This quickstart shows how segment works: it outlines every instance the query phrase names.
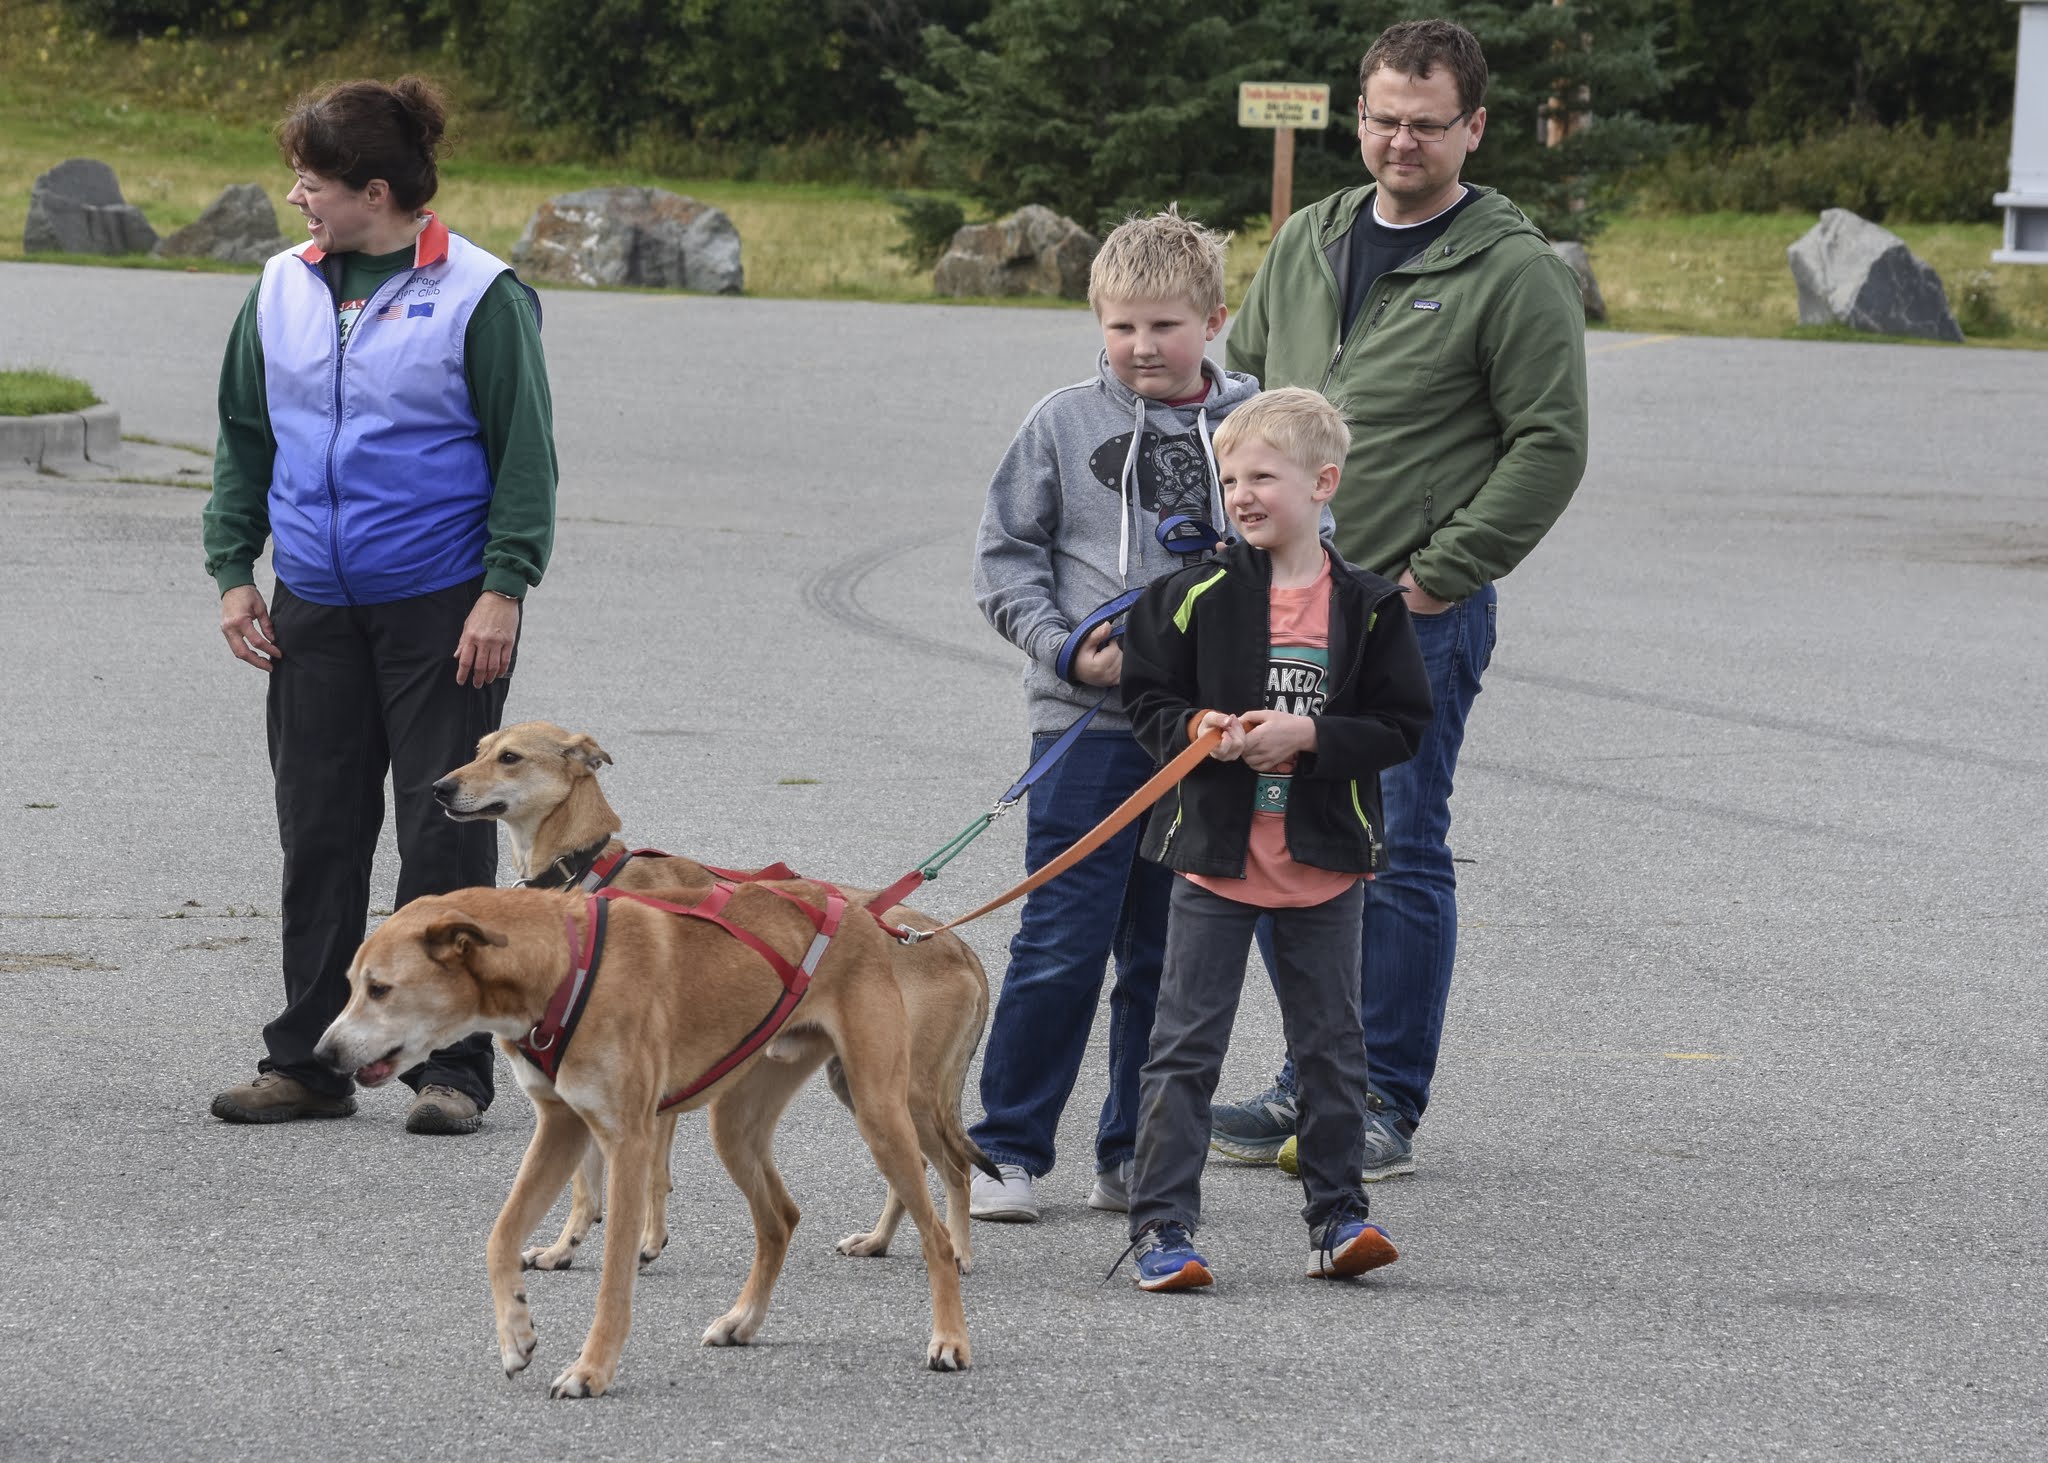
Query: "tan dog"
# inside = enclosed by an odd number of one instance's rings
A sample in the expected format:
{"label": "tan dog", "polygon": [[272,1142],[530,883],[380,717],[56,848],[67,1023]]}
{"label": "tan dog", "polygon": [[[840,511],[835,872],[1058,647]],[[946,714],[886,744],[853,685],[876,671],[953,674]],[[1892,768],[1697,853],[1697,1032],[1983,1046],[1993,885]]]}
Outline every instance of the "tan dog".
{"label": "tan dog", "polygon": [[[742,1044],[783,992],[764,957],[716,925],[618,898],[584,1009],[551,1080],[514,1045],[535,1030],[587,939],[591,900],[582,894],[524,889],[473,889],[412,901],[365,940],[350,969],[350,1001],[315,1048],[320,1059],[373,1088],[473,1030],[497,1035],[536,1110],[536,1129],[489,1241],[487,1259],[503,1366],[509,1376],[527,1367],[537,1344],[521,1277],[521,1247],[594,1139],[609,1169],[609,1212],[625,1234],[639,1234],[661,1150],[657,1105],[699,1079]],[[935,1370],[961,1370],[971,1363],[954,1249],[925,1188],[917,1129],[908,1107],[911,1056],[889,935],[852,904],[779,1035],[681,1106],[709,1106],[713,1148],[749,1204],[757,1238],[753,1264],[737,1303],[704,1332],[705,1345],[747,1344],[759,1329],[799,1214],[771,1158],[772,1132],[791,1097],[828,1056],[838,1056],[861,1137],[918,1228],[930,1281],[933,1320],[926,1362]],[[554,1397],[598,1396],[610,1385],[628,1329],[637,1264],[632,1248],[606,1247],[593,1323],[578,1358],[552,1383]],[[778,888],[823,907],[829,891],[813,883],[740,886],[723,915],[796,963],[813,944],[813,924]]]}
{"label": "tan dog", "polygon": [[[514,725],[483,737],[476,759],[435,783],[435,795],[450,817],[460,820],[496,819],[506,827],[520,879],[573,883],[596,859],[626,852],[616,834],[622,824],[598,785],[595,770],[613,759],[589,736],[537,721]],[[961,1090],[988,1014],[988,981],[977,955],[957,935],[946,933],[910,946],[892,943],[890,960],[904,1002],[911,1055],[910,1106],[924,1153],[941,1175],[953,1250],[963,1274],[972,1268],[967,1165],[993,1170],[965,1133],[960,1116]],[[565,1269],[603,1210],[604,1179],[601,1154],[593,1148],[575,1175],[570,1215],[556,1241],[523,1257],[535,1269]],[[681,857],[648,857],[629,860],[613,880],[617,887],[635,890],[680,889],[685,903],[710,891],[714,877],[702,864]],[[843,1255],[884,1256],[906,1211],[893,1184],[873,1229],[848,1235],[836,1245]],[[666,1157],[656,1168],[640,1249],[642,1263],[651,1262],[667,1244],[666,1207],[671,1184]],[[880,912],[893,922],[929,931],[937,922],[904,906]],[[828,1081],[843,1103],[853,1103],[836,1058],[828,1064]],[[668,1116],[662,1147],[666,1156],[675,1116]],[[847,889],[850,899],[865,900],[873,891]]]}

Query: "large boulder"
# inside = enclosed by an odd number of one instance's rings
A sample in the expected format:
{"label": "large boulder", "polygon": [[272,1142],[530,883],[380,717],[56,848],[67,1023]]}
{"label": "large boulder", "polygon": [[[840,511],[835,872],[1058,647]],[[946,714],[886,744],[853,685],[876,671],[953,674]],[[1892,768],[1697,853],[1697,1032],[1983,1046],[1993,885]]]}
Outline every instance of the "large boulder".
{"label": "large boulder", "polygon": [[726,294],[740,294],[744,281],[738,233],[724,212],[688,197],[653,188],[620,186],[582,190],[550,199],[537,209],[513,249],[512,261],[529,280],[588,285],[636,285]]}
{"label": "large boulder", "polygon": [[70,159],[38,177],[32,187],[23,241],[24,252],[59,252],[101,254],[149,253],[159,238],[138,207],[125,203],[113,170],[105,163],[90,159]]}
{"label": "large boulder", "polygon": [[279,230],[275,208],[262,187],[254,182],[229,186],[193,223],[164,238],[155,248],[160,257],[205,258],[232,263],[259,263],[291,246]]}
{"label": "large boulder", "polygon": [[1802,325],[1840,323],[1861,331],[1960,342],[1964,336],[1948,306],[1941,281],[1933,268],[1912,254],[1903,239],[1845,209],[1827,209],[1814,228],[1788,248],[1788,261],[1798,289],[1799,321]]}
{"label": "large boulder", "polygon": [[935,268],[934,289],[938,295],[988,297],[1032,294],[1077,299],[1087,298],[1090,267],[1101,242],[1074,222],[1041,205],[1029,205],[991,224],[965,226],[958,230]]}
{"label": "large boulder", "polygon": [[1591,266],[1589,255],[1583,244],[1571,241],[1553,243],[1552,248],[1572,270],[1579,283],[1585,317],[1590,322],[1604,322],[1607,317],[1606,307]]}

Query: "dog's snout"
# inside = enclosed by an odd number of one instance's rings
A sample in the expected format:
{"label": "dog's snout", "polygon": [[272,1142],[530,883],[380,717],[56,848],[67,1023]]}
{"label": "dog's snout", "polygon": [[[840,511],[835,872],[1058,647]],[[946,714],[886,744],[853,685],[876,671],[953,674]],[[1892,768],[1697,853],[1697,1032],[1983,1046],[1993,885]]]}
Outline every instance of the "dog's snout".
{"label": "dog's snout", "polygon": [[458,781],[452,775],[443,778],[432,784],[432,790],[435,800],[444,807],[450,805],[458,790]]}
{"label": "dog's snout", "polygon": [[336,1071],[345,1071],[346,1069],[340,1060],[339,1054],[331,1036],[326,1036],[317,1043],[312,1054],[315,1060]]}

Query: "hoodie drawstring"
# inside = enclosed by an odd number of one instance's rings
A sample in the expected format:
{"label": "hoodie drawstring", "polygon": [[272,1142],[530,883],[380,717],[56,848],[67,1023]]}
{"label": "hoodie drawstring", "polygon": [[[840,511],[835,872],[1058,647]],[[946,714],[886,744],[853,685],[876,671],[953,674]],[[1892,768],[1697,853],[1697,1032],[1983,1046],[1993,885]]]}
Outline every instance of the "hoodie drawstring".
{"label": "hoodie drawstring", "polygon": [[1128,583],[1128,559],[1132,523],[1136,508],[1133,491],[1135,471],[1144,431],[1147,401],[1141,394],[1134,392],[1134,422],[1130,443],[1119,479],[1120,505],[1119,583]]}

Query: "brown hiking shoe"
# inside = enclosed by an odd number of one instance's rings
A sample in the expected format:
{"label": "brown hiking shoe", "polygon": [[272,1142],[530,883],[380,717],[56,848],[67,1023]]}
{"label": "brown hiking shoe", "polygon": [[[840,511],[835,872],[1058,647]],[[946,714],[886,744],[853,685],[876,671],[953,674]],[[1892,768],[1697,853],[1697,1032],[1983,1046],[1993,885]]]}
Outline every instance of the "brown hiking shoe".
{"label": "brown hiking shoe", "polygon": [[474,1100],[457,1089],[442,1085],[428,1085],[421,1088],[410,1107],[405,1120],[405,1131],[416,1134],[459,1135],[476,1132],[481,1124],[481,1110]]}
{"label": "brown hiking shoe", "polygon": [[253,1081],[230,1088],[216,1095],[210,1107],[213,1116],[232,1123],[271,1123],[310,1119],[346,1118],[358,1109],[353,1095],[323,1096],[285,1073],[271,1071],[260,1074]]}

